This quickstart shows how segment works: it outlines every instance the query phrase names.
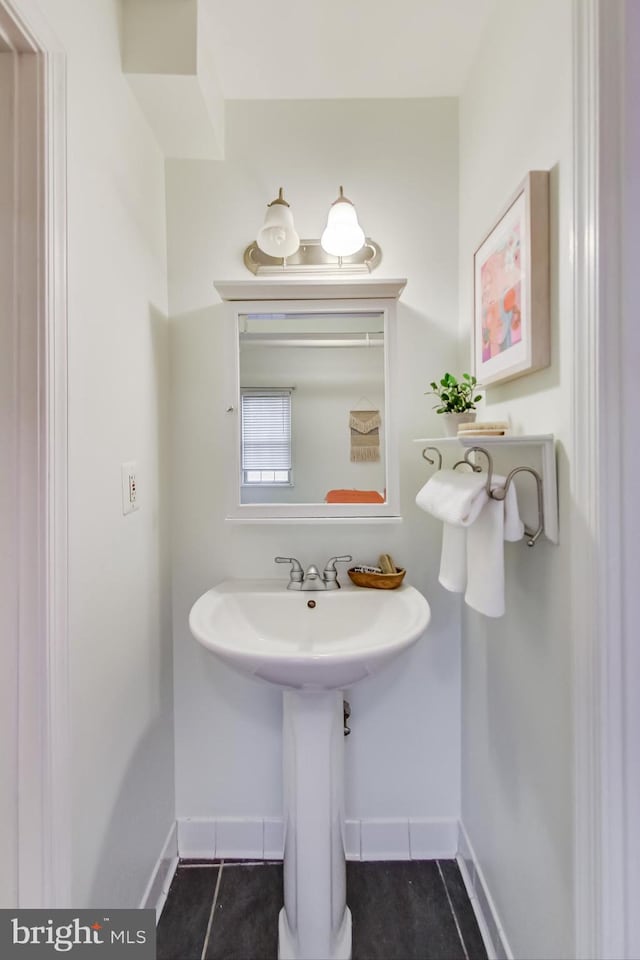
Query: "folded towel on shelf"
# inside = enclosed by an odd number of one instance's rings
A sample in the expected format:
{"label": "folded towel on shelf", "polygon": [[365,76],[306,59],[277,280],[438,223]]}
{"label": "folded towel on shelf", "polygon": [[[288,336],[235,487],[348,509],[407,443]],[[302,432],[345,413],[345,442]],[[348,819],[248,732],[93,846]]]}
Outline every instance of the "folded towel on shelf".
{"label": "folded towel on shelf", "polygon": [[416,504],[422,509],[446,523],[466,527],[473,523],[488,498],[486,490],[487,475],[463,470],[439,469],[429,480],[416,495]]}
{"label": "folded towel on shelf", "polygon": [[334,489],[327,492],[325,499],[325,503],[384,503],[385,499],[384,495],[378,491],[372,490],[344,489]]}

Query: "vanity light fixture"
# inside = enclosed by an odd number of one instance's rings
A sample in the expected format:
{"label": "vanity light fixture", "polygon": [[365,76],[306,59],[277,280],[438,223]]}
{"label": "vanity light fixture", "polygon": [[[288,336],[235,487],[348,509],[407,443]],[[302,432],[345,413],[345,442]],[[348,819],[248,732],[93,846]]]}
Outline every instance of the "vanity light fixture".
{"label": "vanity light fixture", "polygon": [[367,275],[379,265],[382,255],[379,245],[365,235],[359,224],[354,205],[345,195],[341,185],[339,196],[331,206],[326,226],[321,239],[300,239],[295,229],[290,208],[280,187],[278,197],[268,205],[265,221],[255,240],[244,251],[244,265],[254,274],[339,275]]}
{"label": "vanity light fixture", "polygon": [[286,258],[296,253],[300,245],[300,238],[295,230],[293,218],[288,202],[284,199],[282,186],[277,198],[268,205],[264,224],[257,237],[256,244],[261,251],[271,257],[280,258]]}
{"label": "vanity light fixture", "polygon": [[352,202],[345,196],[341,185],[338,197],[331,206],[328,216],[327,225],[321,237],[321,245],[325,252],[338,257],[353,255],[362,248],[365,242],[364,232],[359,224],[355,207]]}

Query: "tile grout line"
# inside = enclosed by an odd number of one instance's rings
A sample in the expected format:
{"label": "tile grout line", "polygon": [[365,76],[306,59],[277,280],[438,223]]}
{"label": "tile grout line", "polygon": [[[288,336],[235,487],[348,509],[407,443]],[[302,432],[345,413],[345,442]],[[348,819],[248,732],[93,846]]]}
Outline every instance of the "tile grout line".
{"label": "tile grout line", "polygon": [[469,956],[466,947],[462,933],[448,889],[440,864],[440,860],[436,860],[437,865],[440,876],[454,921],[458,935],[464,954],[465,960],[469,960]]}
{"label": "tile grout line", "polygon": [[219,867],[221,863],[211,862],[205,862],[201,863],[180,863],[179,865],[181,870],[188,869],[210,869],[213,867]]}
{"label": "tile grout line", "polygon": [[210,939],[213,922],[222,876],[224,864],[224,860],[221,860],[214,892],[211,909],[204,942],[201,954],[200,960],[205,960],[206,955]]}

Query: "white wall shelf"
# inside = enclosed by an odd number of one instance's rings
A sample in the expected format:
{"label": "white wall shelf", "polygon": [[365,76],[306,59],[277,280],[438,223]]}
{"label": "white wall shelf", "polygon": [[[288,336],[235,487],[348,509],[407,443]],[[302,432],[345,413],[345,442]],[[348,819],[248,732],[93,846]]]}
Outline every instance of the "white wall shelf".
{"label": "white wall shelf", "polygon": [[[446,449],[460,450],[474,446],[486,448],[494,460],[494,466],[502,472],[507,472],[515,466],[526,466],[535,468],[541,475],[544,512],[544,535],[553,544],[558,544],[558,506],[555,443],[553,434],[533,435],[479,436],[464,438],[459,436],[416,439],[414,442],[422,448],[429,446],[439,448],[443,454],[443,467],[445,464],[445,453]],[[499,453],[503,453],[511,465],[507,469],[500,467]],[[524,483],[519,488],[519,499],[521,488],[524,492]],[[514,464],[514,453],[518,462]]]}

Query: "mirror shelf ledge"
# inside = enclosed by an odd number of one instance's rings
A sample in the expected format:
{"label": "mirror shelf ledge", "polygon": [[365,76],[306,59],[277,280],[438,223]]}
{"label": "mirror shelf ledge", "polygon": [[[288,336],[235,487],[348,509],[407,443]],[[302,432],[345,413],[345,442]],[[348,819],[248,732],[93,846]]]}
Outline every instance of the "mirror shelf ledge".
{"label": "mirror shelf ledge", "polygon": [[408,281],[403,278],[394,279],[374,278],[369,277],[343,279],[331,277],[311,278],[297,276],[293,278],[289,277],[232,281],[215,281],[214,286],[221,299],[226,302],[240,301],[303,300],[355,300],[373,299],[398,300]]}
{"label": "mirror shelf ledge", "polygon": [[358,525],[367,524],[400,524],[404,522],[404,518],[400,515],[378,516],[342,516],[329,515],[325,516],[299,516],[225,517],[225,523],[230,525],[281,524],[309,525],[344,524]]}

